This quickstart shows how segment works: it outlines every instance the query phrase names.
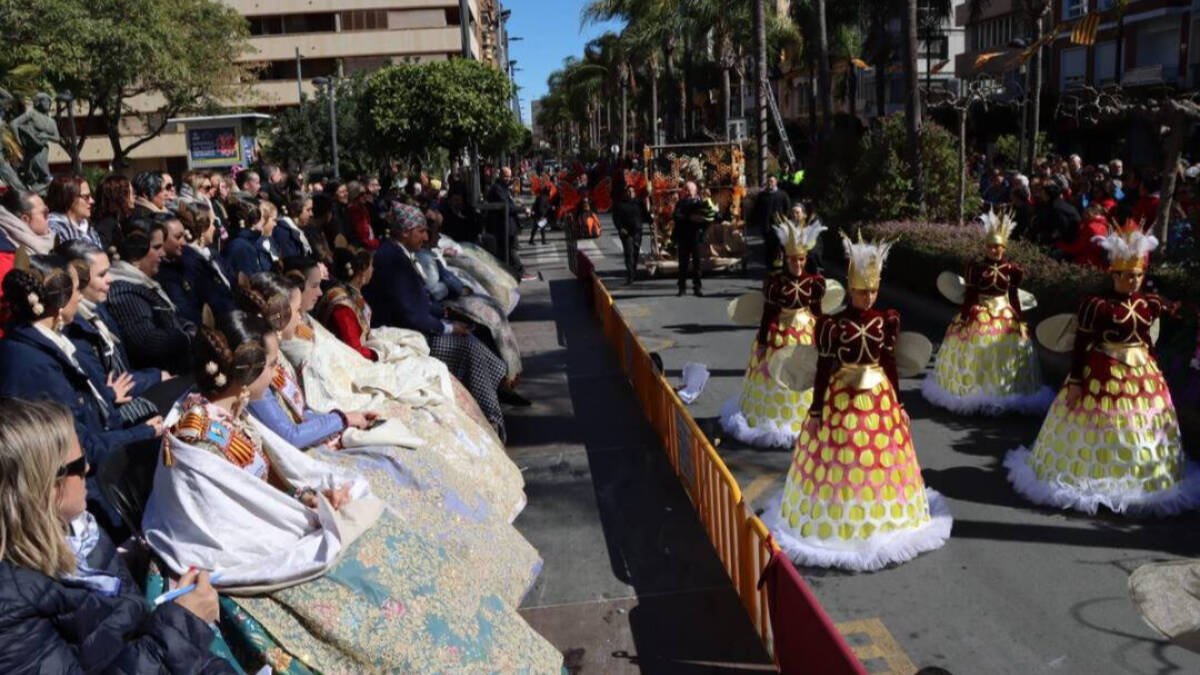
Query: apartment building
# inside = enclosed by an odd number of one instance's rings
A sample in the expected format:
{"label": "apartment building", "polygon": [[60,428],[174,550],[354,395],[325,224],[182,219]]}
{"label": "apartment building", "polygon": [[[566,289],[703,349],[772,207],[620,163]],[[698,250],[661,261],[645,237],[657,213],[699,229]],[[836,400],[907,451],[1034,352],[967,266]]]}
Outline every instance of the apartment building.
{"label": "apartment building", "polygon": [[[465,32],[472,58],[495,64],[506,64],[502,0],[221,0],[246,17],[250,30],[249,50],[239,58],[260,65],[257,81],[250,85],[238,102],[239,110],[270,114],[299,102],[302,91],[307,97],[314,93],[314,77],[347,76],[393,63],[441,60],[462,56]],[[161,168],[179,172],[186,166],[187,144],[182,125],[169,125],[165,133],[136,149],[130,158],[134,170]],[[85,165],[106,166],[112,159],[111,147],[102,129],[79,129],[88,136],[81,158]],[[69,156],[55,145],[50,160],[60,168],[69,167]],[[133,117],[122,121],[123,129],[135,134],[141,121]],[[59,127],[67,134],[69,127],[64,119]],[[154,110],[152,101],[142,109]]]}
{"label": "apartment building", "polygon": [[[1135,0],[1129,4],[1121,21],[1114,16],[1114,0],[1054,0],[1052,21],[1055,25],[1082,20],[1093,13],[1100,15],[1095,45],[1072,44],[1070,24],[1056,36],[1047,51],[1045,91],[1053,95],[1084,85],[1101,87],[1113,83],[1119,73],[1123,87],[1170,86],[1185,89],[1196,87],[1200,63],[1200,48],[1196,23],[1200,18],[1200,0]],[[1017,39],[1029,40],[1032,32],[1017,0],[990,0],[977,5],[974,12],[965,4],[956,11],[956,22],[966,30],[966,49],[958,58],[957,67],[964,73],[988,72],[994,75],[1009,76],[1019,67],[1010,56],[1019,48],[1009,46]],[[992,59],[980,70],[974,65],[980,54],[1003,52],[1002,56]]]}
{"label": "apartment building", "polygon": [[[898,55],[886,64],[869,63],[871,57],[865,54],[860,57],[871,67],[856,70],[855,113],[865,123],[878,116],[903,112],[906,98],[906,85],[903,69]],[[953,11],[951,16],[944,19],[937,31],[918,41],[918,72],[923,86],[955,88],[960,66],[958,56],[966,48],[966,30],[956,20],[956,15]],[[816,96],[816,83],[803,63],[793,60],[775,81],[781,115],[785,120],[804,120],[808,117],[810,100]],[[834,112],[849,115],[851,100],[844,85],[849,77],[851,64],[845,60],[835,58],[831,64],[834,82]],[[899,49],[902,44],[902,26],[899,19],[894,19],[886,25],[888,40]],[[885,101],[883,111],[877,110],[876,77],[883,77],[886,81],[884,88]],[[965,2],[959,2],[956,11],[961,9]]]}

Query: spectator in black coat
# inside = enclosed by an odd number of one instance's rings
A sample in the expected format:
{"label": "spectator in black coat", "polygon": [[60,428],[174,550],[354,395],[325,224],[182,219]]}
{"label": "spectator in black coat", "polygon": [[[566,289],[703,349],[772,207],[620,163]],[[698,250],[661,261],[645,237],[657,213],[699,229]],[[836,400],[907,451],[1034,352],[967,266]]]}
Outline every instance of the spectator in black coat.
{"label": "spectator in black coat", "polygon": [[761,228],[764,234],[765,256],[765,261],[768,272],[781,264],[781,245],[772,227],[775,223],[777,218],[788,218],[791,210],[791,201],[787,194],[779,188],[777,177],[772,175],[767,178],[767,183],[756,199],[752,214],[751,225]]}
{"label": "spectator in black coat", "polygon": [[109,539],[86,510],[84,477],[89,467],[72,428],[71,414],[59,404],[0,399],[0,502],[12,506],[0,510],[0,640],[0,672],[83,673],[233,673],[233,668],[207,650],[215,637],[209,626],[219,617],[217,596],[204,571],[188,573],[179,582],[196,585],[196,590],[152,611]]}
{"label": "spectator in black coat", "polygon": [[1081,217],[1078,211],[1062,197],[1062,188],[1057,182],[1049,181],[1042,185],[1044,198],[1037,212],[1037,222],[1034,236],[1039,243],[1048,244],[1073,241],[1077,233]]}
{"label": "spectator in black coat", "polygon": [[613,209],[613,222],[622,244],[627,284],[633,284],[636,277],[638,260],[643,233],[643,226],[651,221],[646,199],[638,199],[635,185],[627,185]]}
{"label": "spectator in black coat", "polygon": [[190,372],[192,340],[196,326],[181,317],[167,292],[154,278],[158,273],[163,255],[164,232],[160,224],[155,223],[148,234],[136,230],[125,234],[121,247],[121,260],[114,262],[110,272],[114,279],[109,292],[108,308],[116,321],[121,340],[127,345],[132,368],[157,368],[177,375]]}
{"label": "spectator in black coat", "polygon": [[182,217],[165,217],[164,259],[155,278],[173,302],[180,317],[196,326],[202,323],[203,309],[207,305],[215,317],[234,309],[231,285],[225,272],[211,249],[217,231],[211,211],[199,204],[181,209]]}
{"label": "spectator in black coat", "polygon": [[517,280],[524,280],[524,266],[519,255],[520,216],[528,211],[518,205],[512,195],[513,174],[510,167],[502,167],[498,177],[489,190],[486,201],[494,205],[507,205],[507,219],[502,208],[494,212],[489,220],[489,233],[495,238],[497,246],[496,254],[499,259],[507,262]]}

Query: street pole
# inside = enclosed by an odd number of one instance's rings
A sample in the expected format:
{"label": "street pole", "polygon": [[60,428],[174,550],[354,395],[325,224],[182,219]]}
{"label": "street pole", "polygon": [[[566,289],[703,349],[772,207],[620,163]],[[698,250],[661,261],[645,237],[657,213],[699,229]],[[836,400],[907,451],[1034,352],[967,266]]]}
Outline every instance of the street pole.
{"label": "street pole", "polygon": [[758,141],[757,181],[761,184],[765,182],[767,171],[767,156],[768,142],[766,93],[767,79],[766,33],[765,20],[765,0],[754,0],[753,16],[755,43],[755,93],[758,123],[757,125]]}
{"label": "street pole", "polygon": [[297,74],[298,101],[303,103],[304,97],[302,82],[302,67],[301,62],[302,58],[298,45],[295,49],[296,68]]}
{"label": "street pole", "polygon": [[332,157],[334,177],[336,179],[340,178],[340,168],[338,152],[337,122],[336,105],[336,93],[335,80],[330,78],[328,87],[329,99],[329,109],[331,121],[331,131]]}

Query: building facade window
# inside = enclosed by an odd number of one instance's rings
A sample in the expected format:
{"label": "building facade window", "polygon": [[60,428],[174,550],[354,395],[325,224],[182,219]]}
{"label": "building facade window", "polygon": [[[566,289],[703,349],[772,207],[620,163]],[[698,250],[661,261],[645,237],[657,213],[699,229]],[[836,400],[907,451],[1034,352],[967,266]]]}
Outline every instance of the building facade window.
{"label": "building facade window", "polygon": [[1018,23],[1015,13],[1003,16],[989,19],[973,24],[967,31],[968,51],[978,51],[1005,46],[1013,39]]}
{"label": "building facade window", "polygon": [[336,30],[335,13],[312,13],[303,14],[256,16],[247,17],[250,36],[263,36],[311,33],[332,32]]}
{"label": "building facade window", "polygon": [[1080,17],[1086,14],[1088,10],[1088,0],[1062,0],[1063,19],[1071,19]]}
{"label": "building facade window", "polygon": [[1086,83],[1087,47],[1076,47],[1061,50],[1059,86],[1060,90],[1065,90]]}
{"label": "building facade window", "polygon": [[1116,41],[1096,43],[1094,55],[1094,79],[1096,84],[1102,86],[1114,83],[1116,76]]}

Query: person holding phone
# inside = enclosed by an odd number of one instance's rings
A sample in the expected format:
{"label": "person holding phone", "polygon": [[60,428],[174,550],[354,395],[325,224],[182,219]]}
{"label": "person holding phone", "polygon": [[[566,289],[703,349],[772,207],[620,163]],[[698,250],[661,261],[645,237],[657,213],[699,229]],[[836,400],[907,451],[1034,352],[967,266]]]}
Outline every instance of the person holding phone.
{"label": "person holding phone", "polygon": [[195,584],[196,590],[152,610],[116,551],[115,546],[86,510],[85,476],[90,466],[81,449],[70,410],[56,403],[0,398],[0,501],[17,507],[0,509],[0,624],[0,672],[115,672],[234,673],[232,666],[207,650],[215,637],[209,625],[218,619],[218,599],[206,571],[191,569],[180,578],[180,585]]}

